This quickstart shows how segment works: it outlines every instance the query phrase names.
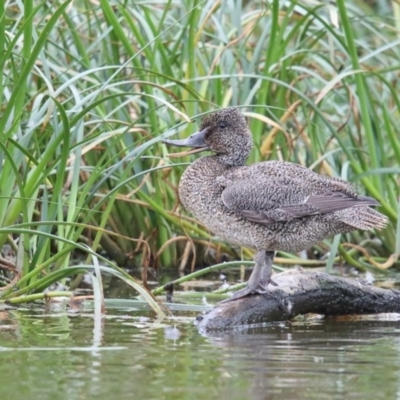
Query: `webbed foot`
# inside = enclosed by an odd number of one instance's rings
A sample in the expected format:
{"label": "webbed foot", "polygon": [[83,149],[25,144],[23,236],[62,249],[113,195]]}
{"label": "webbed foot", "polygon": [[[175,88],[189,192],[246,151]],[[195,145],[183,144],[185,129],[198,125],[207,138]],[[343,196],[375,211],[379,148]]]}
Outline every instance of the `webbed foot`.
{"label": "webbed foot", "polygon": [[269,284],[276,286],[278,285],[271,279],[272,271],[272,263],[274,256],[275,252],[268,252],[264,250],[260,250],[256,255],[255,260],[255,267],[250,277],[246,287],[236,292],[229,298],[219,302],[219,304],[243,298],[250,295],[261,294],[266,294],[271,292],[267,288]]}
{"label": "webbed foot", "polygon": [[[258,295],[270,293],[266,286],[262,286],[260,285],[256,288],[251,288],[249,285],[244,288],[234,293],[231,297],[220,302],[217,304],[220,304],[224,303],[243,298],[247,296],[254,295]],[[272,283],[276,286],[276,282],[269,282]]]}

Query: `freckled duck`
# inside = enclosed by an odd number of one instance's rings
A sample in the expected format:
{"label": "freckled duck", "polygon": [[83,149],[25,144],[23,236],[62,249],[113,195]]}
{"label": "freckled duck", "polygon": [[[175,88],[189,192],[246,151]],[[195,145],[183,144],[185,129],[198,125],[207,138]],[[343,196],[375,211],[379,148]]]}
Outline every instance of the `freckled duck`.
{"label": "freckled duck", "polygon": [[383,228],[387,222],[387,218],[370,207],[380,205],[374,198],[356,195],[351,183],[335,178],[320,175],[303,166],[289,162],[273,161],[262,162],[247,166],[245,164],[253,145],[252,136],[245,119],[238,109],[227,108],[210,115],[203,120],[198,132],[183,140],[163,140],[168,145],[191,147],[214,152],[215,154],[199,158],[188,167],[180,179],[179,194],[182,204],[213,233],[230,243],[256,249],[255,266],[245,289],[236,292],[228,301],[249,295],[267,293],[268,283],[274,283],[271,279],[273,258],[277,250],[293,252],[304,250],[330,236],[358,229],[369,230],[375,228]]}

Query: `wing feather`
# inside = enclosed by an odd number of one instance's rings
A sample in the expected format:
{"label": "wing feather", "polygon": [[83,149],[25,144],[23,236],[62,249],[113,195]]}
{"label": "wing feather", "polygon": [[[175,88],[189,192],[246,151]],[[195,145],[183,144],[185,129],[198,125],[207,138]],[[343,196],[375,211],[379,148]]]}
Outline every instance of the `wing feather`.
{"label": "wing feather", "polygon": [[[325,186],[311,185],[307,182],[296,179],[289,181],[285,179],[269,179],[266,183],[264,179],[250,180],[230,181],[222,194],[222,200],[227,208],[238,212],[249,221],[267,225],[283,221],[290,221],[296,218],[300,218],[343,210],[350,207],[367,206],[376,206],[380,204],[373,198],[358,195],[346,187],[342,190],[329,190]],[[341,189],[340,185],[335,189]]]}

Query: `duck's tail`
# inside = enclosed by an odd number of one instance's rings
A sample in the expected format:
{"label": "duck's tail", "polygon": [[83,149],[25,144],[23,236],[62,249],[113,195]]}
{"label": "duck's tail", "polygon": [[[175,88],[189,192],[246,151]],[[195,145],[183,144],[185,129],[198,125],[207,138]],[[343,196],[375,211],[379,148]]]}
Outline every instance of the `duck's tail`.
{"label": "duck's tail", "polygon": [[388,222],[388,218],[384,215],[380,213],[372,208],[368,206],[361,206],[359,207],[355,207],[349,208],[340,212],[340,219],[345,223],[357,229],[365,230],[378,229],[382,229],[386,226]]}

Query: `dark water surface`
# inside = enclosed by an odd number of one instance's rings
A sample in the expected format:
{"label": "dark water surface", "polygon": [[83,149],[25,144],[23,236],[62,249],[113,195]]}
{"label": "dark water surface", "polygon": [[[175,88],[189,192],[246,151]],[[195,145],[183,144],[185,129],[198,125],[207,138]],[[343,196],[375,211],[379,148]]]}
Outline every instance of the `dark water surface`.
{"label": "dark water surface", "polygon": [[94,320],[91,310],[75,314],[63,311],[0,311],[0,400],[41,399],[96,399],[100,400],[135,399],[386,399],[400,399],[400,323],[393,314],[389,319],[301,321],[277,324],[206,337],[199,334],[192,324],[194,312],[174,311],[175,318],[157,322],[151,312],[135,307],[109,309],[105,320]]}

